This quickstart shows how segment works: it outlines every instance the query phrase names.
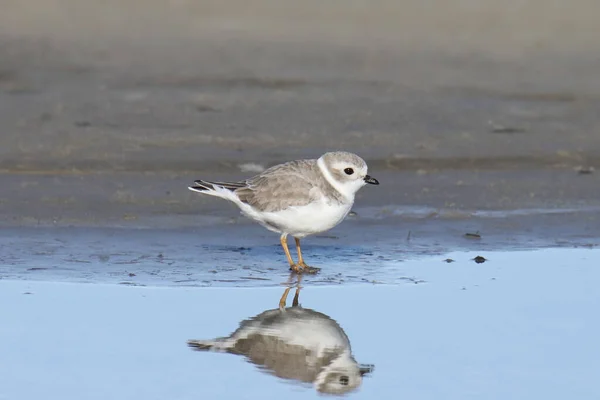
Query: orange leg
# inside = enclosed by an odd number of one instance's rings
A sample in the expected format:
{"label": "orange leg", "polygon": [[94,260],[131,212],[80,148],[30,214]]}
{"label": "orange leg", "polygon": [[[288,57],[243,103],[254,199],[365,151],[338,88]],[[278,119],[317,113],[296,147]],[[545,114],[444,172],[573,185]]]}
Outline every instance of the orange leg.
{"label": "orange leg", "polygon": [[[279,304],[279,308],[280,310],[284,310],[286,306],[286,301],[288,296],[291,289],[291,287],[287,287],[284,292],[280,299]],[[297,307],[299,304],[299,296],[301,287],[300,289],[299,285],[296,289],[292,304],[292,307]]]}
{"label": "orange leg", "polygon": [[[292,275],[290,275],[290,279],[288,280],[287,285],[288,285],[280,299],[279,304],[279,309],[283,311],[286,306],[286,301],[290,291],[292,287],[292,283],[291,281]],[[292,307],[297,307],[299,304],[299,297],[301,286],[302,275],[298,275],[295,294],[293,300]]]}
{"label": "orange leg", "polygon": [[291,288],[292,287],[287,287],[284,292],[280,299],[279,304],[279,309],[281,310],[285,309],[287,297]]}
{"label": "orange leg", "polygon": [[301,268],[298,264],[294,263],[294,262],[289,251],[289,249],[287,243],[287,235],[283,234],[282,233],[280,240],[282,246],[286,255],[288,261],[290,265],[290,267],[294,272],[299,273],[301,272]]}
{"label": "orange leg", "polygon": [[298,260],[299,258],[298,264],[303,270],[305,272],[313,274],[319,271],[321,269],[319,268],[311,267],[306,264],[303,259],[300,244],[300,239],[295,237],[295,241],[298,255]]}
{"label": "orange leg", "polygon": [[299,304],[299,299],[300,287],[297,287],[293,300],[292,306],[295,307],[297,307]]}
{"label": "orange leg", "polygon": [[305,266],[306,265],[303,260],[300,244],[300,239],[296,238],[294,238],[295,240],[298,257],[299,262],[298,263],[303,266]]}

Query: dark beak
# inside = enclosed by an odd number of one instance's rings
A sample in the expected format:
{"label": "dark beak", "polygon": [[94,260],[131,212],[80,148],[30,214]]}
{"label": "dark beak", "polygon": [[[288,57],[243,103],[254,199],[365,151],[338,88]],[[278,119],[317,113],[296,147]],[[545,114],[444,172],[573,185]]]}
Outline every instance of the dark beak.
{"label": "dark beak", "polygon": [[359,372],[361,376],[372,373],[374,369],[374,365],[372,364],[360,364],[359,367]]}
{"label": "dark beak", "polygon": [[369,184],[379,185],[379,181],[376,179],[368,175],[366,175],[364,179],[365,182]]}

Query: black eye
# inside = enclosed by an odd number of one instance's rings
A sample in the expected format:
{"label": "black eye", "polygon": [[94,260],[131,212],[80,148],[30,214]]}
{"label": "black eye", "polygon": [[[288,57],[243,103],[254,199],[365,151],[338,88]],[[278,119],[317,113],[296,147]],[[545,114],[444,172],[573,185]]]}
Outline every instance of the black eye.
{"label": "black eye", "polygon": [[349,384],[349,377],[347,376],[341,376],[339,380],[341,385],[346,386]]}
{"label": "black eye", "polygon": [[355,171],[351,168],[348,168],[344,169],[344,172],[348,175],[352,175],[354,172]]}

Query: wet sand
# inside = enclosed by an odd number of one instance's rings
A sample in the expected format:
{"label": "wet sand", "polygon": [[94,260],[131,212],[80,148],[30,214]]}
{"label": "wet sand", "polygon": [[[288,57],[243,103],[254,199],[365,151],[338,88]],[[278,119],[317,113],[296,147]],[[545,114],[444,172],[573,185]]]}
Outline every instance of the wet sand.
{"label": "wet sand", "polygon": [[[287,277],[287,266],[277,235],[242,216],[234,205],[187,191],[186,186],[197,175],[185,175],[167,179],[167,175],[123,173],[119,174],[53,175],[12,175],[3,188],[11,188],[12,198],[3,204],[3,228],[0,232],[0,278],[10,279],[106,282],[135,285],[202,286],[277,286]],[[443,171],[428,173],[380,171],[376,176],[383,183],[376,187],[365,187],[357,197],[353,214],[332,230],[303,240],[304,255],[309,264],[323,268],[321,272],[307,281],[314,284],[383,282],[394,283],[413,278],[402,273],[402,262],[411,259],[433,256],[440,263],[450,251],[465,250],[490,258],[493,251],[564,247],[597,248],[600,243],[600,212],[598,174],[580,175],[569,170]],[[377,267],[382,261],[390,264],[385,270]],[[216,178],[235,176],[216,172]]]}
{"label": "wet sand", "polygon": [[[94,3],[24,1],[8,1],[0,18],[0,188],[1,260],[13,274],[17,264],[35,268],[51,259],[55,266],[73,259],[95,263],[94,242],[121,250],[103,250],[103,257],[118,258],[125,242],[132,260],[159,255],[147,243],[171,243],[163,255],[208,271],[224,263],[230,269],[264,262],[262,258],[238,258],[237,248],[261,249],[274,268],[284,268],[275,236],[241,218],[233,206],[189,192],[186,188],[196,178],[240,179],[276,163],[300,157],[317,157],[326,150],[343,149],[357,152],[369,162],[370,173],[383,183],[377,188],[365,188],[356,199],[355,216],[327,234],[306,241],[306,249],[316,262],[359,260],[363,253],[392,259],[394,254],[438,254],[451,249],[490,250],[562,246],[598,246],[599,231],[600,179],[591,167],[600,166],[599,61],[596,50],[598,4],[582,0],[563,5],[536,1],[505,3],[451,1],[432,9],[419,2],[355,2],[349,5],[260,1],[249,7],[242,2],[177,2],[139,1]],[[31,247],[62,242],[55,250],[37,252]],[[227,263],[219,249],[230,249],[232,257]],[[200,259],[191,243],[204,245]],[[479,240],[464,238],[468,232],[482,234]],[[360,246],[341,257],[340,250]]]}
{"label": "wet sand", "polygon": [[0,167],[5,173],[145,171],[206,172],[216,169],[234,170],[239,162],[275,163],[297,157],[316,156],[326,149],[339,148],[360,152],[377,167],[389,164],[409,169],[466,168],[542,168],[597,163],[600,153],[598,59],[596,50],[598,29],[595,19],[600,6],[587,0],[551,5],[541,0],[502,3],[452,0],[434,8],[417,1],[356,2],[344,8],[334,4],[257,1],[250,8],[243,2],[176,2],[168,5],[158,1],[93,2],[10,0],[0,18],[0,117],[2,133]]}

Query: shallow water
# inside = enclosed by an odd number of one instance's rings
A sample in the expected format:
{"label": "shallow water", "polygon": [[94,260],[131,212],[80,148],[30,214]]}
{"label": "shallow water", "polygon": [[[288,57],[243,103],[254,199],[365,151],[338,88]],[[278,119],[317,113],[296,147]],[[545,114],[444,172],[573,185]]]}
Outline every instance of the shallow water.
{"label": "shallow water", "polygon": [[[262,332],[305,345],[314,334],[324,344],[334,335],[347,335],[355,363],[374,366],[351,394],[355,398],[481,399],[529,398],[532,393],[547,399],[598,398],[600,391],[595,383],[600,364],[600,350],[596,344],[600,329],[596,316],[600,295],[597,290],[599,250],[591,249],[547,249],[536,251],[487,253],[485,263],[474,263],[475,252],[451,252],[443,255],[456,261],[447,264],[438,257],[425,257],[400,263],[377,263],[378,267],[397,277],[408,276],[415,280],[400,280],[395,284],[371,284],[315,285],[303,280],[299,294],[300,307],[323,314],[311,319],[313,329],[300,335],[298,330],[267,329]],[[194,351],[186,345],[188,340],[205,340],[230,335],[241,322],[270,309],[276,313],[286,286],[274,287],[234,288],[168,287],[48,282],[2,279],[0,283],[0,355],[0,398],[94,399],[289,398],[312,398],[318,394],[318,385],[294,379],[305,367],[301,360],[286,364],[288,380],[277,376],[287,373],[250,363],[244,355]],[[284,358],[290,347],[280,346],[269,354],[271,364]],[[286,306],[291,308],[297,282],[292,277]],[[331,317],[333,329],[323,331],[322,321]],[[245,350],[253,351],[251,342]]]}
{"label": "shallow water", "polygon": [[[0,233],[0,279],[86,283],[105,283],[135,286],[268,287],[281,285],[289,279],[289,270],[277,236],[244,219],[240,223],[215,225],[193,229],[34,228],[3,229]],[[308,263],[322,269],[317,275],[305,275],[304,283],[312,285],[353,284],[394,284],[427,280],[418,267],[422,263],[446,267],[445,258],[456,258],[453,268],[474,265],[473,257],[480,256],[494,261],[505,252],[519,250],[523,257],[528,250],[551,248],[573,248],[596,249],[599,243],[594,233],[572,220],[570,226],[563,225],[566,214],[553,215],[550,211],[547,218],[557,218],[549,222],[537,213],[532,221],[524,214],[499,220],[495,218],[455,218],[442,216],[396,219],[389,218],[383,223],[371,223],[368,217],[352,218],[330,232],[303,241],[303,253]],[[572,215],[590,227],[594,226],[581,211]],[[290,248],[295,258],[295,249]]]}

